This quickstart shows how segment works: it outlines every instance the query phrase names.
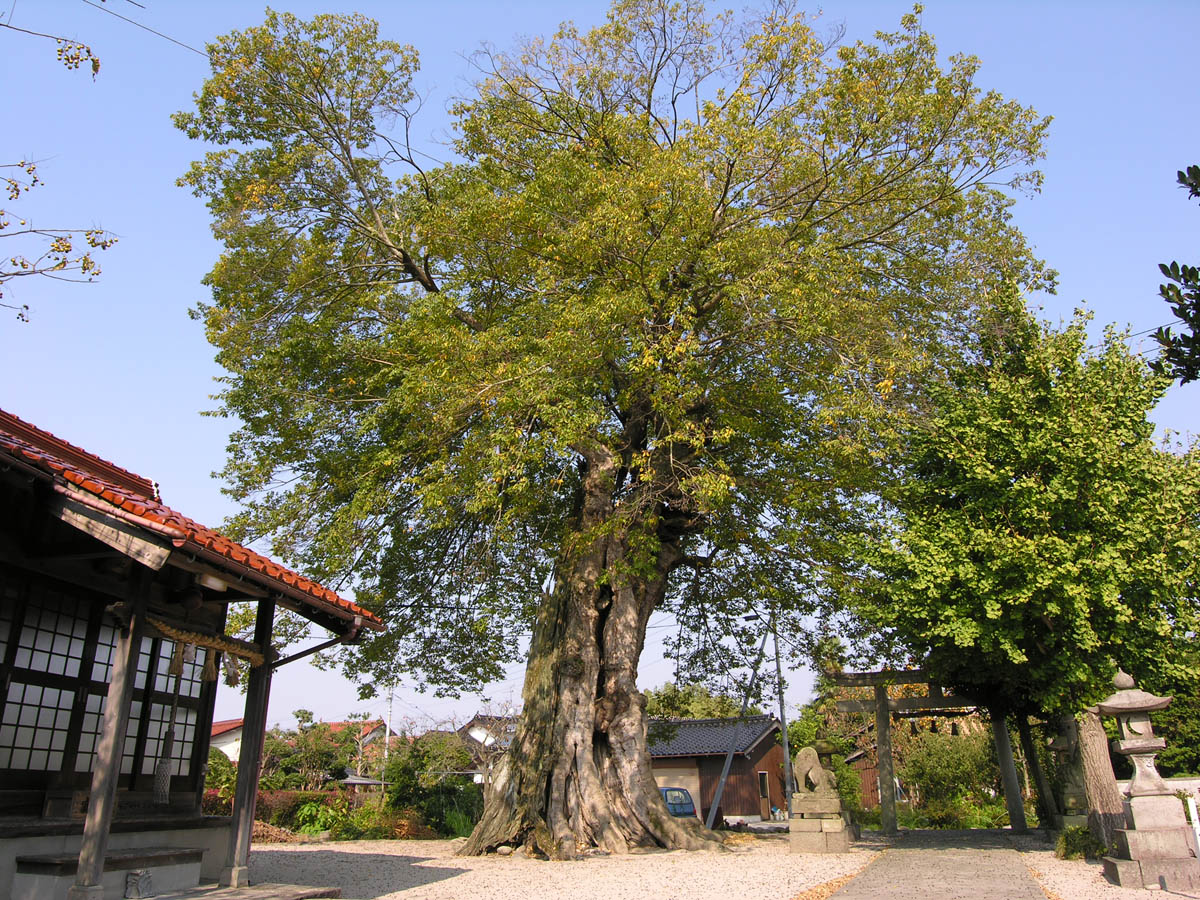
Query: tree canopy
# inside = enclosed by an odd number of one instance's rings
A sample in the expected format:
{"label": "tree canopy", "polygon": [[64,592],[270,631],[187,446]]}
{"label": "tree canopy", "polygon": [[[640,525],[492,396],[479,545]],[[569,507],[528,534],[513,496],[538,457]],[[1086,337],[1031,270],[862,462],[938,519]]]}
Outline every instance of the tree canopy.
{"label": "tree canopy", "polygon": [[[1169,264],[1160,264],[1160,271],[1170,282],[1160,285],[1159,294],[1167,302],[1175,316],[1187,329],[1178,335],[1169,328],[1160,328],[1154,336],[1162,348],[1161,356],[1153,363],[1157,372],[1179,378],[1182,384],[1200,378],[1200,338],[1197,333],[1200,323],[1200,268],[1173,261]],[[1193,165],[1177,173],[1178,184],[1187,190],[1190,198],[1200,198],[1200,166]]]}
{"label": "tree canopy", "polygon": [[556,38],[485,58],[477,95],[456,105],[458,162],[421,172],[403,139],[413,100],[414,49],[378,38],[376,24],[360,17],[300,19],[271,12],[264,26],[225,36],[210,47],[214,74],[177,124],[193,137],[219,144],[183,180],[208,202],[225,252],[208,277],[214,300],[198,310],[227,372],[222,409],[239,420],[226,472],[232,494],[254,501],[239,523],[246,537],[272,536],[276,551],[331,584],[353,584],[361,601],[385,610],[392,630],[349,665],[418,669],[438,683],[462,688],[487,680],[512,653],[574,527],[568,525],[589,472],[603,468],[613,496],[600,528],[627,529],[632,518],[653,522],[635,550],[652,555],[662,533],[687,535],[676,562],[696,563],[671,602],[686,613],[713,601],[768,591],[796,599],[815,586],[828,535],[847,515],[840,496],[881,420],[963,326],[971,305],[1007,277],[1040,284],[1046,277],[1008,221],[1005,187],[1035,187],[1045,120],[972,84],[977,61],[961,56],[941,72],[933,41],[910,15],[899,32],[831,53],[803,20],[775,11],[748,23],[707,19],[695,4],[618,3],[607,24],[585,35],[566,25]]}
{"label": "tree canopy", "polygon": [[1167,387],[1111,328],[1099,347],[1090,347],[1082,314],[1061,330],[1039,325],[1013,296],[992,328],[983,330],[976,361],[933,390],[934,413],[912,442],[906,478],[895,494],[894,518],[869,550],[878,575],[866,606],[867,617],[940,679],[985,704],[1021,713],[1054,712],[1073,714],[1108,693],[1117,664],[1139,674],[1194,675],[1194,654],[1181,649],[1195,638],[1200,463],[1195,449],[1180,455],[1152,444],[1153,425],[1146,417]]}
{"label": "tree canopy", "polygon": [[238,419],[226,470],[231,494],[252,501],[236,525],[244,539],[269,538],[277,554],[383,613],[390,630],[345,658],[351,674],[388,679],[407,671],[444,690],[474,687],[493,678],[532,632],[521,726],[468,852],[515,840],[548,855],[571,855],[581,843],[620,852],[632,845],[699,846],[713,839],[667,816],[652,785],[636,671],[651,611],[673,611],[685,628],[674,649],[689,670],[726,671],[746,657],[738,617],[753,611],[791,635],[803,634],[804,615],[833,594],[843,549],[879,460],[905,418],[918,411],[922,385],[960,351],[980,303],[1010,282],[1034,288],[1051,280],[1008,217],[1014,191],[1037,189],[1046,119],[973,83],[978,61],[955,55],[944,70],[915,10],[894,33],[834,49],[785,3],[752,14],[710,16],[698,2],[619,0],[603,25],[583,34],[568,23],[552,37],[479,57],[480,81],[455,107],[454,161],[428,166],[407,142],[417,51],[379,37],[375,23],[360,17],[277,15],[211,44],[212,74],[177,126],[215,147],[182,180],[208,202],[224,252],[207,278],[213,301],[197,310],[226,372],[221,411]]}
{"label": "tree canopy", "polygon": [[[644,692],[646,699],[646,715],[650,717],[699,719],[708,718],[724,718],[738,716],[741,710],[741,700],[736,698],[710,691],[701,684],[691,683],[681,687],[672,681]],[[761,710],[752,706],[746,713],[752,715],[761,715]]]}

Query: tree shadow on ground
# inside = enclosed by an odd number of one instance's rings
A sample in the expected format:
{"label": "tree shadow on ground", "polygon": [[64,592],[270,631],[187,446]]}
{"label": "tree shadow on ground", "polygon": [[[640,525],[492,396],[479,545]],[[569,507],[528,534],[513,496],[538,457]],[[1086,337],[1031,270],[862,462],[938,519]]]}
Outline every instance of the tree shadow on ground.
{"label": "tree shadow on ground", "polygon": [[[325,845],[322,849],[286,850],[276,849],[269,846],[254,846],[250,861],[251,883],[277,883],[340,888],[343,900],[372,900],[380,896],[448,879],[467,871],[434,854],[366,853],[337,849]],[[435,860],[440,864],[433,866],[419,866],[415,864]]]}
{"label": "tree shadow on ground", "polygon": [[901,829],[896,836],[887,836],[878,831],[862,832],[859,843],[882,849],[888,847],[900,850],[956,849],[967,850],[994,850],[1015,849],[1018,841],[1022,848],[1044,844],[1051,847],[1044,831],[1031,829],[1026,834],[1018,835],[1007,829],[967,829],[963,830],[915,829]]}

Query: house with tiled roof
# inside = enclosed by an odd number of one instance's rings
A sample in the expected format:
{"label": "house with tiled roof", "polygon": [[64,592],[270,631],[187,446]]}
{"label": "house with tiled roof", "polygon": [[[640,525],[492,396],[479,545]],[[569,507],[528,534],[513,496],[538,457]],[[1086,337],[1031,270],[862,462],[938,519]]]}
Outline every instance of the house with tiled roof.
{"label": "house with tiled roof", "polygon": [[[278,658],[269,641],[276,609],[288,609],[330,632],[330,645],[384,626],[377,616],[319,584],[165,505],[155,483],[0,410],[0,674],[8,688],[0,696],[0,897],[61,896],[69,885],[90,896],[126,869],[156,873],[155,892],[194,884],[201,877],[239,886],[246,882],[246,863],[271,674],[297,657]],[[216,678],[222,669],[248,678],[233,818],[204,817],[198,805],[213,724]],[[257,611],[255,632],[246,640],[224,634],[230,603],[252,603]]]}
{"label": "house with tiled roof", "polygon": [[779,738],[781,731],[779,720],[769,714],[737,718],[691,719],[651,719],[648,726],[648,740],[655,779],[660,787],[682,787],[689,790],[701,819],[706,820],[714,799],[726,756],[732,749],[733,755],[727,780],[721,796],[718,813],[726,819],[770,820],[773,809],[786,809],[782,746]]}
{"label": "house with tiled roof", "polygon": [[244,719],[239,718],[235,719],[219,720],[212,723],[210,734],[210,749],[216,749],[225,754],[232,762],[236,763],[239,757],[242,738]]}

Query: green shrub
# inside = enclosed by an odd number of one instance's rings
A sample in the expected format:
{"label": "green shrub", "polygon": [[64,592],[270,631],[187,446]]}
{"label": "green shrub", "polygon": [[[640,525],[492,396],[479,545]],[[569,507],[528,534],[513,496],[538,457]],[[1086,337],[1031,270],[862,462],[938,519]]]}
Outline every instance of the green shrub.
{"label": "green shrub", "polygon": [[335,840],[425,839],[438,837],[437,833],[426,825],[418,811],[411,809],[397,810],[375,804],[368,804],[352,811],[344,819],[337,822],[331,830],[331,837]]}
{"label": "green shrub", "polygon": [[294,815],[292,829],[300,833],[315,834],[333,830],[350,815],[346,800],[343,796],[331,803],[320,800],[310,800],[299,806]]}
{"label": "green shrub", "polygon": [[450,816],[460,813],[474,823],[482,813],[482,788],[468,775],[450,774],[471,768],[472,759],[456,734],[430,733],[400,747],[389,759],[384,780],[388,783],[387,805],[396,810],[416,810],[425,824],[443,834],[456,834],[458,830],[450,826]]}
{"label": "green shrub", "polygon": [[474,823],[472,819],[468,814],[456,809],[452,809],[445,815],[445,833],[455,837],[466,837],[470,835],[474,827]]}
{"label": "green shrub", "polygon": [[831,757],[831,768],[835,775],[837,784],[837,791],[845,809],[855,815],[862,810],[862,786],[860,773],[850,765],[846,763],[843,756],[836,754]]}
{"label": "green shrub", "polygon": [[956,798],[948,797],[934,797],[922,805],[921,811],[928,823],[928,827],[936,829],[957,829],[965,827],[964,822],[965,816],[962,802]]}
{"label": "green shrub", "polygon": [[1064,829],[1059,835],[1056,846],[1055,855],[1062,859],[1097,859],[1107,854],[1107,848],[1093,836],[1086,826],[1071,826]]}
{"label": "green shrub", "polygon": [[970,797],[983,798],[996,781],[998,774],[990,753],[990,743],[985,734],[959,735],[926,732],[915,736],[909,745],[901,775],[902,780],[915,790],[922,804],[938,800],[958,800]]}
{"label": "green shrub", "polygon": [[236,784],[236,767],[222,751],[216,748],[210,748],[205,776],[205,791],[218,791],[221,796],[227,799],[232,799]]}
{"label": "green shrub", "polygon": [[311,801],[331,805],[343,794],[338,791],[289,791],[259,790],[255,810],[255,819],[273,825],[291,830],[295,829],[295,817],[300,808]]}

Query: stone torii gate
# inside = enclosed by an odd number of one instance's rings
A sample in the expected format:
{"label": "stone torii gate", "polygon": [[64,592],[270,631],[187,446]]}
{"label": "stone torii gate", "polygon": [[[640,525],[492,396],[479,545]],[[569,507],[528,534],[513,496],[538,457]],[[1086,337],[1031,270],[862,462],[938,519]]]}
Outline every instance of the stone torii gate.
{"label": "stone torii gate", "polygon": [[[918,717],[963,715],[977,708],[978,704],[964,698],[947,693],[921,669],[906,670],[882,670],[875,672],[845,672],[831,676],[829,680],[841,687],[873,687],[874,701],[840,700],[836,704],[839,712],[874,713],[880,790],[881,826],[885,833],[894,834],[897,830],[894,767],[891,740],[891,717],[893,713],[905,718]],[[1010,736],[1004,716],[994,714],[990,716],[1011,826],[1015,832],[1027,832],[1027,825],[1015,767]],[[887,691],[888,685],[928,684],[928,695],[924,697],[889,699]]]}

